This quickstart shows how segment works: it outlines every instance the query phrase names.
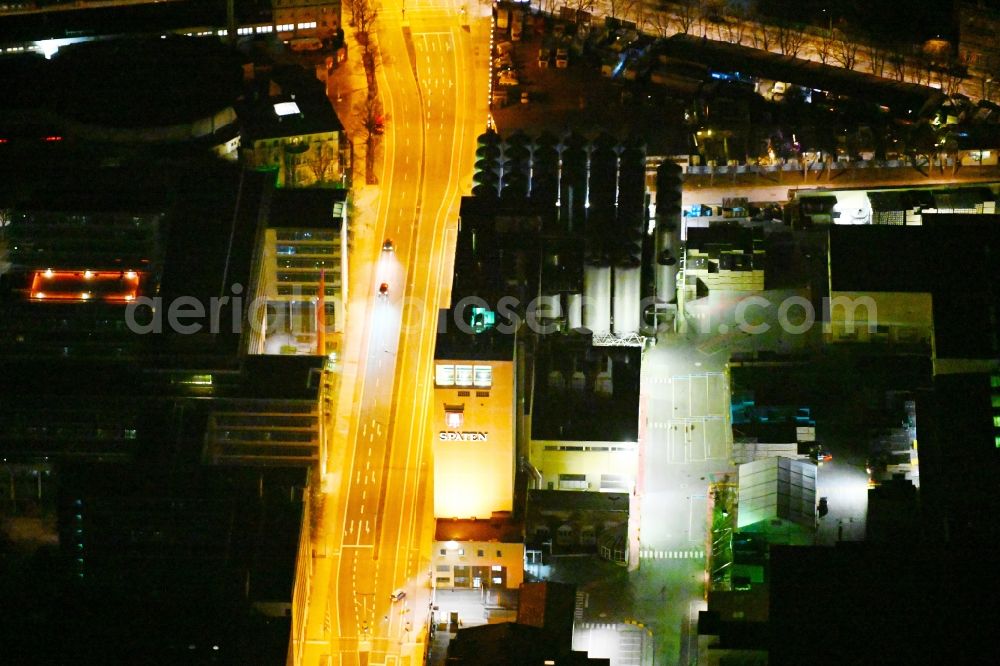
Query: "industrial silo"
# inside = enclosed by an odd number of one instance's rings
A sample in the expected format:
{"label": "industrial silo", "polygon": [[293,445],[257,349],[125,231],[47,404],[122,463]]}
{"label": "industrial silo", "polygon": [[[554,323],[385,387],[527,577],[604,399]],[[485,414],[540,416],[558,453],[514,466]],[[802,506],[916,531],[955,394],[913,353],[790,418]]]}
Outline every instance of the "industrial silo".
{"label": "industrial silo", "polygon": [[615,266],[614,271],[613,321],[614,333],[619,336],[625,336],[639,333],[640,323],[640,299],[641,273],[638,261]]}
{"label": "industrial silo", "polygon": [[657,300],[663,303],[670,303],[676,299],[676,282],[681,250],[681,200],[682,190],[681,169],[676,163],[665,161],[659,165],[657,172],[656,215],[656,284]]}
{"label": "industrial silo", "polygon": [[584,287],[583,326],[597,335],[610,334],[611,297],[611,266],[591,264],[584,267]]}
{"label": "industrial silo", "polygon": [[566,301],[566,309],[567,325],[568,329],[573,330],[583,326],[582,312],[583,298],[580,293],[569,293],[565,295]]}

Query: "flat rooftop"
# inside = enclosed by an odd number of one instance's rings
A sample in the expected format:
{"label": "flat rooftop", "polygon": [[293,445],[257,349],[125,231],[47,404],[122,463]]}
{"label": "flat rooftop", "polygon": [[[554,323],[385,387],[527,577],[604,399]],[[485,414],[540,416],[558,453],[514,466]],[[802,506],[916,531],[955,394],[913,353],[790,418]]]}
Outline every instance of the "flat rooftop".
{"label": "flat rooftop", "polygon": [[626,442],[638,442],[639,386],[641,352],[638,348],[616,347],[581,347],[565,343],[560,335],[543,336],[536,360],[531,431],[532,440]]}
{"label": "flat rooftop", "polygon": [[518,543],[523,542],[523,525],[513,522],[508,518],[495,520],[491,519],[440,519],[436,520],[435,541],[480,542]]}
{"label": "flat rooftop", "polygon": [[268,216],[268,225],[273,228],[329,228],[339,231],[345,220],[346,214],[347,189],[327,188],[299,189],[279,188],[272,192]]}

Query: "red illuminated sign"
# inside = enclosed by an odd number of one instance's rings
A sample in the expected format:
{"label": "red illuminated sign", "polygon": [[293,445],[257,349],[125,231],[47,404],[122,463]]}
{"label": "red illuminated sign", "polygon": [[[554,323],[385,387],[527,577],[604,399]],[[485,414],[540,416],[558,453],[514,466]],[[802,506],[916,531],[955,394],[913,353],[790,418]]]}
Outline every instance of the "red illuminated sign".
{"label": "red illuminated sign", "polygon": [[30,291],[31,299],[40,301],[83,302],[94,300],[125,303],[132,301],[138,296],[143,273],[135,271],[74,271],[50,270],[34,271]]}

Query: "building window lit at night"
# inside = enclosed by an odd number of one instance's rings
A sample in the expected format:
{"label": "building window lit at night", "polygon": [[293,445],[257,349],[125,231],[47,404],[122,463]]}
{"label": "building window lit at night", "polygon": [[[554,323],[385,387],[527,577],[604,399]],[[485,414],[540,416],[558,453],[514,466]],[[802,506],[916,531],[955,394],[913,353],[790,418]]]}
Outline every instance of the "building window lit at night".
{"label": "building window lit at night", "polygon": [[457,429],[462,427],[464,419],[463,409],[459,408],[450,407],[446,409],[446,426],[450,429]]}
{"label": "building window lit at night", "polygon": [[474,366],[474,385],[477,387],[490,387],[492,384],[492,366]]}
{"label": "building window lit at night", "polygon": [[455,365],[455,385],[457,386],[468,387],[473,386],[473,366],[469,365]]}
{"label": "building window lit at night", "polygon": [[455,366],[448,364],[437,364],[435,372],[435,383],[439,386],[455,386]]}

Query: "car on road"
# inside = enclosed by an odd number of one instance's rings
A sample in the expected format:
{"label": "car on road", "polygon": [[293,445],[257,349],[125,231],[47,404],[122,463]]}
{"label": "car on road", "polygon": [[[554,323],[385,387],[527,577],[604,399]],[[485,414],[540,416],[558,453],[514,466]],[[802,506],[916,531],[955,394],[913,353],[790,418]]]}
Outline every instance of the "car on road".
{"label": "car on road", "polygon": [[389,285],[386,281],[380,284],[378,291],[378,295],[381,297],[388,297]]}
{"label": "car on road", "polygon": [[394,242],[390,239],[386,239],[383,244],[382,250],[386,252],[394,252]]}
{"label": "car on road", "polygon": [[406,597],[406,593],[404,589],[399,589],[392,593],[390,596],[392,602],[396,602],[401,600]]}

